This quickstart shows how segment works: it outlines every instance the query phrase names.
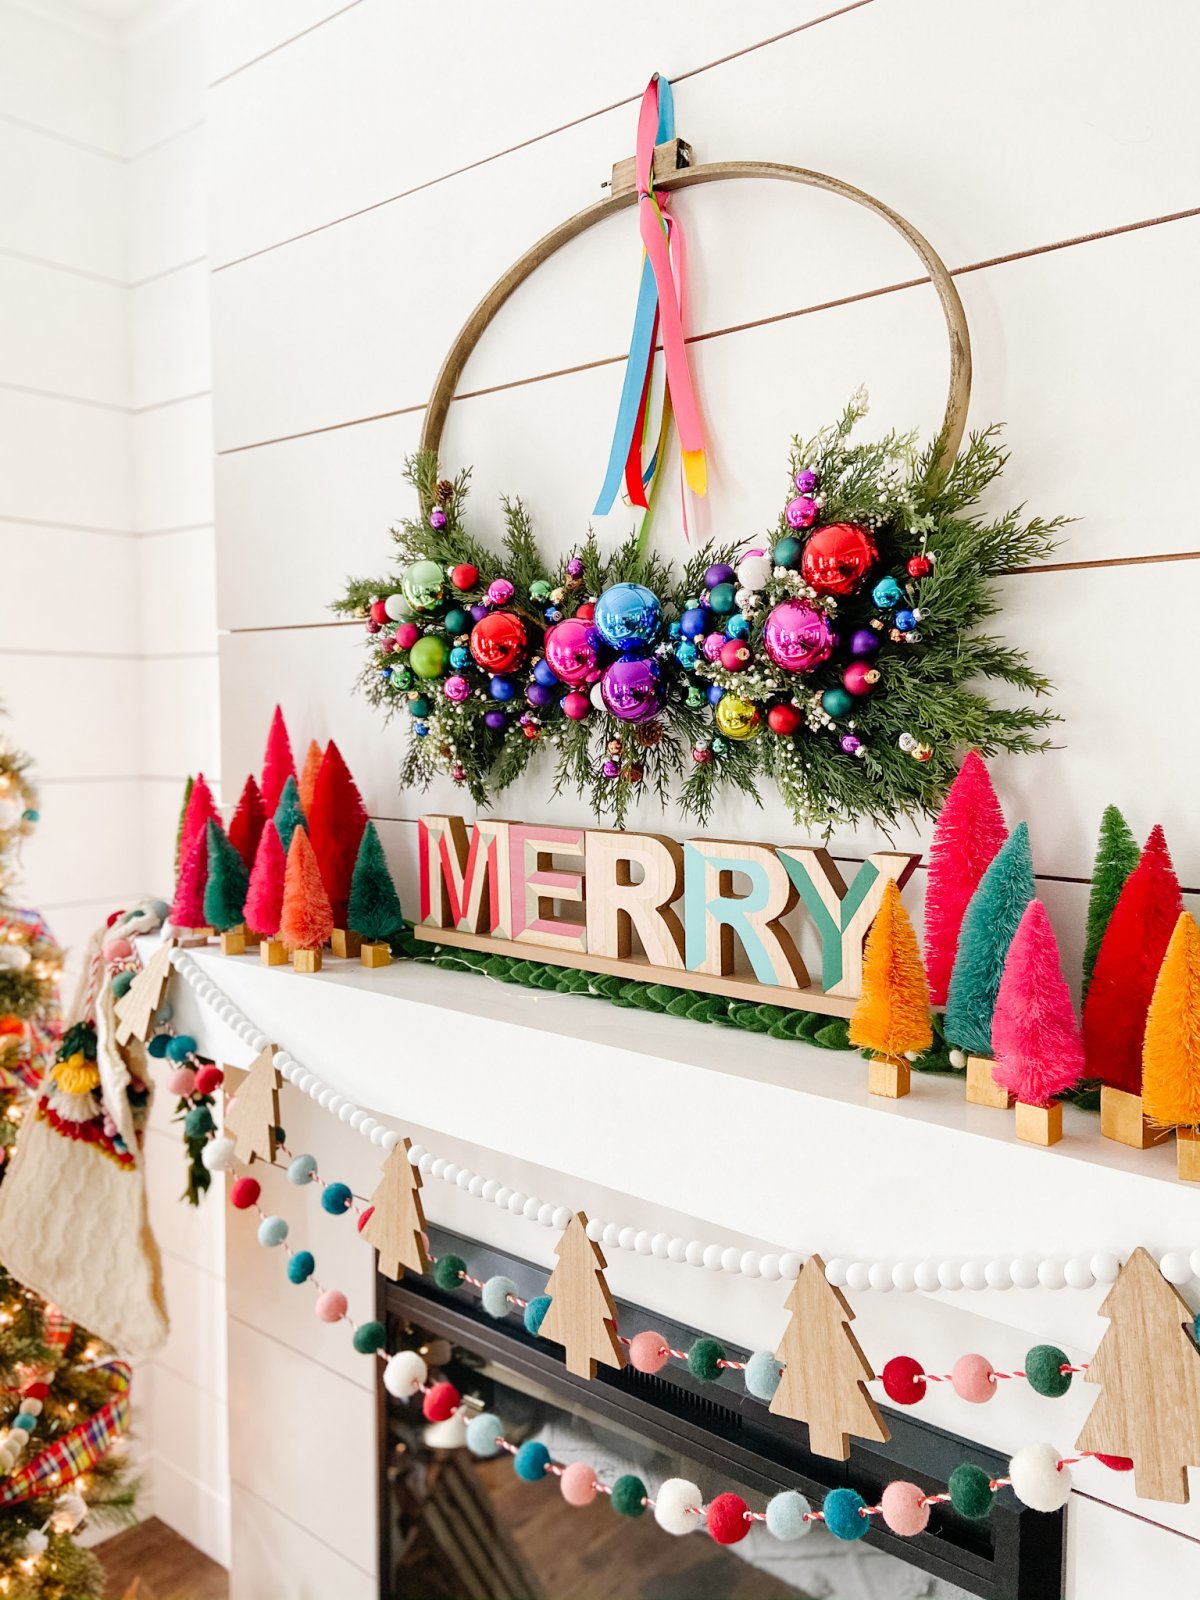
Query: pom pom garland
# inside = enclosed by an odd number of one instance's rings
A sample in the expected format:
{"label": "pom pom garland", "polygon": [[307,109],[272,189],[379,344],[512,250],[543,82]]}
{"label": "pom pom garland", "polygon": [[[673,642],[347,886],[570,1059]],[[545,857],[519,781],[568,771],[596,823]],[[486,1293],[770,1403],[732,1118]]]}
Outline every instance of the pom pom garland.
{"label": "pom pom garland", "polygon": [[551,1297],[545,1294],[531,1298],[523,1311],[523,1322],[525,1330],[536,1337],[540,1332],[541,1326],[550,1307]]}
{"label": "pom pom garland", "polygon": [[[384,1366],[382,1381],[387,1392],[396,1398],[407,1400],[417,1393],[426,1383],[428,1375],[427,1365],[422,1356],[415,1350],[403,1350],[392,1355]],[[468,1427],[468,1444],[474,1449],[471,1443],[471,1423]],[[472,1420],[480,1423],[485,1420],[482,1416]]]}
{"label": "pom pom garland", "polygon": [[474,1417],[467,1423],[467,1445],[472,1454],[484,1458],[495,1456],[501,1448],[500,1442],[503,1437],[503,1426],[499,1417],[493,1414],[484,1412]]}
{"label": "pom pom garland", "polygon": [[197,1053],[197,1042],[191,1035],[181,1034],[168,1038],[165,1048],[166,1059],[178,1063],[185,1063]]}
{"label": "pom pom garland", "polygon": [[1029,1349],[1024,1362],[1024,1373],[1031,1387],[1039,1395],[1056,1398],[1066,1394],[1072,1384],[1073,1370],[1068,1358],[1062,1350],[1052,1345],[1039,1345]]}
{"label": "pom pom garland", "polygon": [[596,1473],[591,1466],[583,1462],[573,1462],[564,1469],[560,1478],[560,1489],[563,1499],[572,1506],[581,1507],[593,1502],[598,1491]]}
{"label": "pom pom garland", "polygon": [[654,1519],[664,1531],[674,1536],[683,1536],[694,1531],[703,1519],[703,1497],[696,1483],[680,1478],[665,1479],[655,1494]]}
{"label": "pom pom garland", "polygon": [[[928,1524],[930,1515],[929,1503],[923,1491],[917,1485],[901,1480],[896,1480],[885,1486],[880,1499],[880,1511],[886,1526],[893,1532],[902,1537],[914,1537],[922,1533]],[[768,1527],[770,1510],[768,1506]]]}
{"label": "pom pom garland", "polygon": [[261,1187],[257,1180],[252,1177],[242,1176],[235,1180],[230,1191],[230,1203],[237,1209],[247,1209],[253,1207],[257,1202],[261,1193]]}
{"label": "pom pom garland", "polygon": [[511,1308],[509,1298],[517,1296],[517,1284],[510,1278],[500,1273],[486,1280],[481,1291],[481,1304],[488,1315],[496,1319],[504,1318]]}
{"label": "pom pom garland", "polygon": [[885,1364],[881,1376],[885,1392],[892,1401],[901,1405],[913,1405],[925,1398],[927,1386],[924,1368],[913,1358],[901,1355],[892,1358]]}
{"label": "pom pom garland", "polygon": [[343,1215],[350,1207],[353,1200],[353,1194],[349,1186],[341,1182],[335,1182],[325,1185],[321,1194],[321,1205],[323,1210],[332,1215]]}
{"label": "pom pom garland", "polygon": [[422,1409],[425,1420],[432,1422],[442,1422],[448,1420],[456,1411],[461,1403],[461,1397],[454,1385],[446,1381],[441,1381],[432,1385],[424,1394]]}
{"label": "pom pom garland", "polygon": [[710,1337],[702,1337],[693,1342],[687,1354],[687,1365],[690,1373],[703,1381],[715,1381],[719,1378],[726,1355],[725,1349],[717,1340]]}
{"label": "pom pom garland", "polygon": [[766,1507],[765,1520],[767,1529],[776,1538],[786,1542],[798,1539],[810,1531],[813,1519],[811,1504],[805,1496],[796,1491],[783,1491],[772,1498]]}
{"label": "pom pom garland", "polygon": [[716,1496],[707,1509],[706,1521],[709,1533],[717,1544],[729,1545],[739,1542],[748,1535],[751,1524],[747,1504],[740,1496],[731,1492],[725,1492]]}
{"label": "pom pom garland", "polygon": [[610,1497],[613,1510],[619,1515],[632,1518],[640,1517],[646,1509],[647,1492],[645,1484],[640,1478],[632,1474],[627,1474],[618,1478],[612,1486]]}
{"label": "pom pom garland", "polygon": [[303,1186],[313,1181],[317,1173],[318,1167],[316,1158],[310,1154],[303,1153],[295,1156],[289,1164],[287,1171],[288,1181],[294,1185]]}
{"label": "pom pom garland", "polygon": [[744,1381],[747,1392],[760,1400],[769,1401],[774,1397],[782,1377],[782,1368],[772,1352],[763,1350],[752,1353],[745,1366]]}
{"label": "pom pom garland", "polygon": [[530,1440],[523,1443],[516,1452],[513,1458],[514,1471],[519,1478],[531,1482],[539,1481],[545,1476],[547,1467],[551,1461],[550,1453],[545,1444],[537,1440]]}
{"label": "pom pom garland", "polygon": [[634,1336],[629,1343],[629,1358],[631,1366],[637,1371],[648,1374],[655,1374],[670,1360],[670,1351],[663,1336],[653,1331],[643,1331]]}
{"label": "pom pom garland", "polygon": [[284,1218],[277,1216],[268,1216],[262,1220],[259,1226],[257,1235],[259,1244],[269,1248],[282,1245],[288,1236],[288,1223]]}
{"label": "pom pom garland", "polygon": [[968,1403],[981,1404],[992,1399],[996,1391],[993,1369],[987,1358],[976,1354],[968,1354],[959,1358],[952,1368],[951,1381],[956,1394]]}
{"label": "pom pom garland", "polygon": [[206,1064],[197,1070],[195,1077],[195,1091],[202,1095],[213,1095],[220,1088],[224,1081],[224,1074],[220,1068],[212,1064]]}
{"label": "pom pom garland", "polygon": [[994,1494],[988,1473],[976,1465],[965,1463],[953,1469],[948,1482],[948,1489],[951,1502],[956,1512],[969,1519],[979,1520],[987,1517],[991,1511]]}
{"label": "pom pom garland", "polygon": [[314,1308],[314,1313],[318,1320],[329,1323],[340,1321],[345,1317],[348,1307],[347,1297],[340,1291],[331,1289],[320,1292]]}
{"label": "pom pom garland", "polygon": [[460,1256],[448,1254],[434,1262],[433,1278],[437,1287],[446,1292],[454,1291],[459,1289],[466,1274],[466,1263]]}
{"label": "pom pom garland", "polygon": [[297,1285],[304,1283],[312,1274],[315,1270],[315,1259],[309,1251],[299,1251],[292,1255],[288,1261],[287,1274],[290,1282]]}
{"label": "pom pom garland", "polygon": [[201,1153],[201,1159],[206,1169],[212,1172],[229,1170],[234,1164],[236,1147],[233,1140],[225,1137],[219,1137],[210,1141]]}
{"label": "pom pom garland", "polygon": [[1057,1451],[1051,1445],[1043,1443],[1023,1447],[1009,1461],[1009,1478],[1013,1492],[1022,1503],[1034,1510],[1045,1512],[1057,1511],[1065,1505],[1072,1489],[1072,1476],[1068,1466],[1061,1462]]}
{"label": "pom pom garland", "polygon": [[855,1541],[864,1538],[870,1527],[870,1518],[865,1514],[866,1502],[858,1492],[849,1488],[836,1488],[826,1495],[822,1508],[824,1520],[831,1533],[837,1538],[844,1541]]}

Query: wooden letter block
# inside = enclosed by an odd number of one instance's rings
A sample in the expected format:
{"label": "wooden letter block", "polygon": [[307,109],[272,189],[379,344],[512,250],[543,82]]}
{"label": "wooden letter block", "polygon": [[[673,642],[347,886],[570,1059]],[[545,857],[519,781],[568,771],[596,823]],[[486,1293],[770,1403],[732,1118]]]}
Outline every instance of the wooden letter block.
{"label": "wooden letter block", "polygon": [[[586,948],[586,930],[584,920],[571,921],[555,916],[555,904],[572,904],[582,907],[584,900],[584,830],[523,824],[512,824],[509,828],[510,900],[510,924],[514,940],[582,953]],[[579,870],[563,872],[551,869],[554,855],[579,863]]]}
{"label": "wooden letter block", "polygon": [[292,952],[292,964],[295,971],[299,973],[312,974],[320,972],[322,968],[322,954],[320,948],[308,950],[298,949]]}
{"label": "wooden letter block", "polygon": [[908,1095],[911,1087],[911,1069],[908,1061],[886,1056],[875,1056],[870,1060],[868,1085],[871,1095],[895,1099]]}
{"label": "wooden letter block", "polygon": [[220,938],[220,949],[222,954],[228,956],[236,956],[244,954],[246,950],[246,937],[244,927],[240,926],[221,933]]}
{"label": "wooden letter block", "polygon": [[991,1058],[969,1055],[967,1060],[965,1097],[968,1103],[1004,1110],[1010,1109],[1015,1104],[1015,1097],[996,1084],[992,1072],[994,1063]]}
{"label": "wooden letter block", "polygon": [[1177,1137],[1177,1169],[1179,1178],[1185,1181],[1200,1182],[1200,1129],[1180,1126],[1176,1131]]}
{"label": "wooden letter block", "polygon": [[[685,964],[688,970],[716,976],[728,976],[734,972],[736,943],[740,943],[759,984],[793,988],[808,986],[809,975],[789,931],[781,923],[798,901],[798,892],[773,847],[754,843],[693,840],[684,845],[685,929]],[[749,892],[737,897],[731,892],[735,873],[749,879]]]}
{"label": "wooden letter block", "polygon": [[360,947],[359,958],[362,965],[369,968],[379,968],[390,964],[392,958],[389,945],[385,942],[363,942]]}
{"label": "wooden letter block", "polygon": [[1103,1084],[1101,1091],[1101,1131],[1103,1136],[1136,1149],[1146,1149],[1163,1142],[1169,1135],[1169,1129],[1157,1127],[1144,1117],[1142,1097]]}
{"label": "wooden letter block", "polygon": [[472,824],[469,838],[464,821],[458,816],[426,815],[418,821],[421,923],[508,939],[512,935],[510,903],[508,822],[486,817]]}
{"label": "wooden letter block", "polygon": [[332,931],[331,940],[331,952],[336,957],[344,959],[356,959],[360,953],[362,942],[359,936],[350,930],[335,927]]}
{"label": "wooden letter block", "polygon": [[260,960],[264,965],[273,966],[286,964],[288,959],[286,948],[281,940],[264,938],[260,940],[259,947]]}
{"label": "wooden letter block", "polygon": [[1045,1107],[1031,1105],[1018,1100],[1016,1104],[1015,1129],[1018,1140],[1049,1147],[1062,1139],[1062,1104],[1057,1102]]}
{"label": "wooden letter block", "polygon": [[[682,874],[682,848],[674,841],[661,836],[629,834],[619,831],[589,830],[586,836],[586,909],[587,949],[590,954],[625,960],[633,953],[635,932],[650,965],[677,970],[683,969],[683,929],[671,904],[680,895]],[[641,874],[638,883],[632,879],[635,866]]]}

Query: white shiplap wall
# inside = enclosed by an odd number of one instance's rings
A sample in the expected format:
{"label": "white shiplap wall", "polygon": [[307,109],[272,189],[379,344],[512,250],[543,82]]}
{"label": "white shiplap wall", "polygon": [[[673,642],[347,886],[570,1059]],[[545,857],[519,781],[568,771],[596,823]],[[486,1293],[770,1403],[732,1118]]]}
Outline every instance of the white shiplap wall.
{"label": "white shiplap wall", "polygon": [[[76,951],[108,912],[142,893],[169,891],[173,824],[186,774],[202,766],[219,783],[206,202],[205,196],[203,15],[199,4],[152,3],[121,27],[84,7],[34,0],[0,3],[0,570],[3,574],[0,698],[11,714],[5,730],[36,757],[44,820],[27,848],[22,900],[43,910],[63,942]],[[228,1549],[222,1221],[219,1207],[192,1218],[177,1204],[181,1167],[177,1130],[167,1131],[170,1107],[161,1097],[147,1143],[154,1223],[163,1251],[173,1331],[162,1356],[136,1373],[136,1425],[148,1463],[144,1504],[220,1560]]]}
{"label": "white shiplap wall", "polygon": [[[1161,819],[1196,906],[1200,852],[1191,799],[1200,771],[1183,731],[1200,554],[1187,518],[1200,209],[1193,162],[1198,116],[1190,82],[1200,19],[1183,5],[1134,8],[1117,1],[873,0],[831,11],[811,0],[740,7],[702,0],[685,11],[618,2],[590,12],[552,4],[425,6],[208,0],[214,414],[223,768],[234,779],[257,765],[270,707],[282,700],[295,739],[337,737],[406,883],[412,880],[412,822],[423,801],[394,787],[400,739],[352,694],[362,636],[327,615],[344,574],[386,570],[388,524],[411,507],[401,476],[440,357],[480,293],[544,229],[596,197],[613,160],[631,152],[639,91],[656,66],[676,80],[679,128],[702,160],[754,156],[819,168],[875,193],[914,221],[957,274],[976,348],[973,425],[1005,420],[1014,461],[1001,498],[1078,516],[1054,567],[1006,579],[1004,625],[1057,681],[1063,748],[1037,761],[997,761],[994,771],[1010,816],[1029,816],[1042,888],[1069,960],[1077,960],[1095,829],[1104,803],[1118,800],[1140,835]],[[872,429],[937,423],[947,363],[936,302],[904,248],[882,225],[822,194],[748,183],[679,197],[689,231],[696,369],[715,440],[712,494],[694,518],[701,531],[753,540],[776,514],[788,438],[829,420],[860,381],[873,393]],[[628,214],[560,253],[516,294],[470,361],[445,434],[447,467],[474,463],[476,526],[496,532],[500,491],[524,496],[549,550],[567,547],[588,523],[615,405],[638,258]],[[293,1311],[258,1294],[259,1255],[231,1240],[235,1593],[310,1594],[305,1568],[349,1595],[373,1592],[374,1536],[360,1514],[373,1493],[364,1374],[348,1372]],[[351,1504],[310,1505],[313,1486],[286,1456],[255,1464],[266,1409],[309,1380],[340,1419],[338,1465],[358,1486]],[[1076,1600],[1116,1600],[1101,1552],[1119,1529],[1082,1539],[1075,1519],[1069,1583]],[[785,840],[792,824],[769,802],[760,816],[731,803],[714,826]],[[1151,1530],[1143,1559],[1171,1571],[1189,1552]],[[537,779],[505,798],[509,815],[548,814]],[[369,1183],[372,1163],[349,1143],[340,1175]],[[672,496],[665,497],[658,538],[682,547]],[[850,856],[879,841],[847,829],[835,850]],[[549,807],[563,823],[588,820],[567,796]],[[463,810],[448,784],[431,801]],[[359,1456],[339,1448],[350,1433],[365,1439]],[[648,804],[634,824],[665,825]]]}

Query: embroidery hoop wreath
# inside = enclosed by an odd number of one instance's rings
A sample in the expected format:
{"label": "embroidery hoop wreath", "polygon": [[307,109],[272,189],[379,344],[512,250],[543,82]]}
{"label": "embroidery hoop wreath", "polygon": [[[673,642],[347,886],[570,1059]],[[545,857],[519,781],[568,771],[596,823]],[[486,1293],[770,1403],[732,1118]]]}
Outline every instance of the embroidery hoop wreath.
{"label": "embroidery hoop wreath", "polygon": [[[762,623],[774,603],[796,595],[799,575],[776,569],[750,622],[751,669],[733,674],[703,658],[686,671],[666,644],[657,648],[671,685],[662,715],[650,723],[622,723],[599,708],[579,722],[567,719],[556,704],[533,713],[532,734],[513,715],[503,730],[487,727],[488,676],[470,663],[456,669],[472,686],[466,702],[451,701],[440,683],[416,680],[391,634],[370,621],[372,606],[401,591],[400,575],[351,581],[333,610],[368,620],[370,657],[359,682],[370,701],[389,713],[409,709],[414,733],[401,768],[401,787],[424,786],[449,773],[484,807],[518,777],[544,744],[553,744],[557,761],[553,792],[586,793],[595,815],[623,825],[630,805],[649,791],[703,825],[720,791],[731,787],[760,802],[763,777],[773,782],[797,825],[825,829],[865,820],[882,829],[936,810],[966,748],[1026,754],[1048,748],[1042,735],[1057,716],[1019,700],[1048,694],[1050,685],[1018,649],[978,629],[999,610],[995,578],[1048,557],[1067,518],[1024,519],[1019,509],[987,519],[975,508],[1008,461],[995,425],[972,435],[962,450],[971,381],[970,345],[964,311],[952,278],[932,246],[908,221],[869,194],[828,175],[777,162],[715,162],[654,175],[654,189],[669,192],[725,180],[774,179],[824,189],[881,216],[918,254],[939,297],[949,341],[950,375],[943,425],[931,445],[919,449],[915,431],[855,445],[849,435],[867,409],[862,396],[853,397],[841,419],[809,441],[793,439],[788,477],[803,468],[820,474],[821,524],[850,521],[870,528],[880,554],[862,591],[841,601],[836,624],[843,637],[881,620],[870,593],[882,577],[893,576],[909,609],[921,607],[919,638],[901,643],[884,622],[878,658],[883,682],[846,717],[826,717],[820,700],[848,664],[843,652],[804,677],[778,671],[761,657]],[[500,551],[481,544],[462,524],[470,470],[442,479],[437,455],[448,410],[467,358],[510,295],[556,250],[639,198],[629,189],[611,194],[567,219],[534,244],[490,289],[464,323],[441,366],[427,407],[419,452],[405,464],[421,511],[392,530],[400,571],[417,560],[476,567],[479,580],[463,595],[450,590],[430,611],[410,616],[425,633],[444,633],[442,615],[481,600],[494,579],[507,578],[516,589],[510,603],[536,638],[546,623],[543,599],[530,597],[531,585],[563,595],[562,616],[616,582],[641,582],[662,600],[665,624],[703,592],[703,571],[757,541],[697,549],[681,570],[641,548],[635,534],[605,557],[590,529],[576,552],[583,572],[573,578],[566,559],[550,565],[538,553],[529,516],[519,499],[503,500],[506,529]],[[760,704],[764,725],[752,740],[715,739],[706,692],[713,683]],[[780,736],[766,726],[766,708],[783,700],[803,708],[807,721],[796,734]],[[1008,705],[995,705],[984,691],[988,679],[1016,692]],[[776,528],[758,541],[766,549],[793,532],[781,510]],[[906,564],[924,554],[936,564],[917,586]],[[519,676],[521,691],[533,684],[534,647]],[[848,732],[862,743],[856,754],[842,748]]]}

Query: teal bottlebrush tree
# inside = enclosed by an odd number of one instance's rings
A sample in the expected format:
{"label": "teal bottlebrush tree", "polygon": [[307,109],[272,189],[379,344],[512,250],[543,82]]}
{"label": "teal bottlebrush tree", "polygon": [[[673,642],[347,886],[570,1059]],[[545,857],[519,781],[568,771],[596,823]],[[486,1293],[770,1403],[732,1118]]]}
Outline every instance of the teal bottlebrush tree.
{"label": "teal bottlebrush tree", "polygon": [[285,780],[273,818],[274,825],[285,855],[290,849],[292,837],[297,827],[303,827],[307,833],[307,820],[300,803],[297,779],[292,773]]}
{"label": "teal bottlebrush tree", "polygon": [[1036,897],[1028,827],[1023,821],[1016,826],[988,868],[969,903],[962,922],[945,1015],[945,1037],[960,1050],[988,1058],[992,1053],[992,1020],[1008,952],[1027,905]]}
{"label": "teal bottlebrush tree", "polygon": [[1100,947],[1122,889],[1138,863],[1140,852],[1135,838],[1120,810],[1110,803],[1103,813],[1093,867],[1087,912],[1082,991],[1085,1001],[1091,981]]}
{"label": "teal bottlebrush tree", "polygon": [[207,825],[207,879],[204,892],[203,908],[206,923],[221,932],[226,932],[244,923],[249,874],[239,852],[225,834],[218,821],[210,819]]}
{"label": "teal bottlebrush tree", "polygon": [[373,823],[369,821],[363,831],[351,882],[347,919],[347,926],[363,940],[373,943],[389,942],[405,929],[403,912],[377,831]]}
{"label": "teal bottlebrush tree", "polygon": [[968,752],[937,817],[930,850],[925,903],[925,966],[932,1004],[945,1005],[962,923],[968,905],[989,865],[1004,843],[1007,831],[1003,815],[984,762],[976,750]]}

